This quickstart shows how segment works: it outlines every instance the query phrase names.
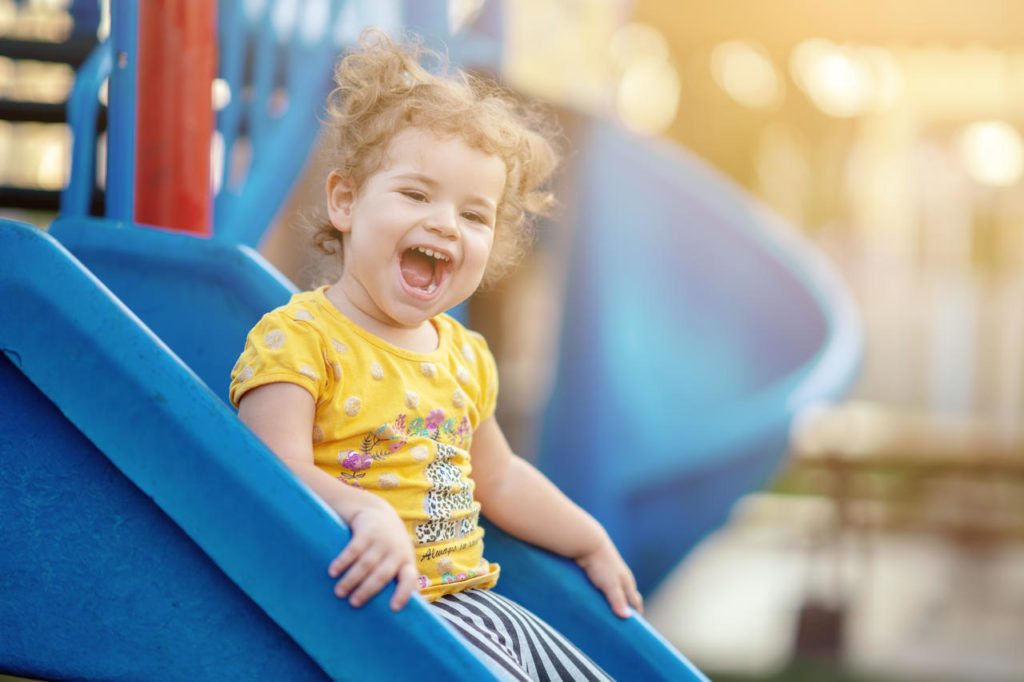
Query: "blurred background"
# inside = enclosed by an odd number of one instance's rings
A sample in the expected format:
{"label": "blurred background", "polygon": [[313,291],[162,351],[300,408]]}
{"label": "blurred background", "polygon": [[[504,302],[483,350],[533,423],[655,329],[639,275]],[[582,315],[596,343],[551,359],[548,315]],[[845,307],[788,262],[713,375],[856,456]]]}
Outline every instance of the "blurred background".
{"label": "blurred background", "polygon": [[[571,125],[572,112],[597,113],[645,135],[670,139],[698,154],[797,228],[827,255],[853,292],[863,319],[866,349],[860,378],[845,403],[816,407],[797,421],[788,458],[769,487],[738,502],[729,523],[705,539],[648,600],[648,617],[659,630],[714,680],[1024,680],[1024,278],[1024,4],[1016,0],[774,0],[507,0],[503,79],[527,95],[543,98]],[[45,226],[53,219],[56,196],[68,176],[70,137],[62,113],[75,69],[104,30],[102,13],[70,0],[0,1],[0,214]],[[557,216],[540,228],[536,250],[515,274],[473,301],[473,323],[489,337],[499,359],[504,394],[499,416],[519,452],[531,457],[557,343],[559,313],[554,304],[564,258]],[[302,287],[316,283],[324,271],[305,257],[304,207],[320,193],[320,175],[311,169],[264,247],[267,256]],[[469,16],[480,2],[452,0],[453,7]],[[58,61],[49,45],[62,44]]]}

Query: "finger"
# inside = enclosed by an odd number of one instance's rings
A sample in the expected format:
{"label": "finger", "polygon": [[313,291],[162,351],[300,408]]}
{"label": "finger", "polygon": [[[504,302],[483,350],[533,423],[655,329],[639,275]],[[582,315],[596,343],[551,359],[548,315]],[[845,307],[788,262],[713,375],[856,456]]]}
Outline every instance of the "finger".
{"label": "finger", "polygon": [[627,589],[628,601],[638,613],[643,614],[643,597],[635,587],[631,587]]}
{"label": "finger", "polygon": [[367,543],[360,538],[353,538],[344,549],[328,566],[328,573],[331,578],[337,578],[365,551]]}
{"label": "finger", "polygon": [[638,613],[642,613],[643,609],[643,598],[638,589],[635,578],[629,570],[625,568],[625,572],[621,577],[621,582],[623,590],[628,602]]}
{"label": "finger", "polygon": [[608,600],[614,613],[621,618],[628,618],[630,614],[628,603],[622,587],[617,584],[605,591],[607,600]]}
{"label": "finger", "polygon": [[393,561],[382,561],[359,584],[349,599],[349,603],[354,607],[358,608],[367,602],[395,577],[397,570],[397,563]]}
{"label": "finger", "polygon": [[400,570],[397,577],[398,584],[390,602],[390,608],[394,611],[400,611],[408,602],[412,594],[417,589],[417,572],[416,567],[412,564],[406,563]]}
{"label": "finger", "polygon": [[367,576],[371,574],[381,559],[380,552],[366,552],[346,571],[335,587],[335,593],[338,597],[343,598],[347,596],[363,582]]}

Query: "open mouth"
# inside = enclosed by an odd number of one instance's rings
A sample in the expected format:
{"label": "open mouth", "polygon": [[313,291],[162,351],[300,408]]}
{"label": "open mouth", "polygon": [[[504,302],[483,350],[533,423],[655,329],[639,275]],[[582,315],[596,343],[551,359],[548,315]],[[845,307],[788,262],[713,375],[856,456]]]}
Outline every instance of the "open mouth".
{"label": "open mouth", "polygon": [[408,287],[423,294],[432,294],[444,280],[449,270],[451,263],[450,257],[442,253],[434,251],[426,247],[411,247],[402,253],[400,267],[403,280]]}

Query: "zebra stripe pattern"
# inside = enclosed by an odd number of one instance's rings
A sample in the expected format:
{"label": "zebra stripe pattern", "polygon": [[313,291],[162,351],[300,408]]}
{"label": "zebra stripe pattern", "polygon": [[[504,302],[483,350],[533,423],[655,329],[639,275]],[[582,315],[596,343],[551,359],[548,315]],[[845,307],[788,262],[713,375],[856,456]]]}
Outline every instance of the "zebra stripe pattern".
{"label": "zebra stripe pattern", "polygon": [[432,604],[440,613],[463,637],[466,641],[498,665],[507,675],[507,679],[525,682],[564,680],[605,682],[613,679],[596,664],[560,634],[531,612],[512,601],[490,590],[470,589],[459,593],[445,595]]}

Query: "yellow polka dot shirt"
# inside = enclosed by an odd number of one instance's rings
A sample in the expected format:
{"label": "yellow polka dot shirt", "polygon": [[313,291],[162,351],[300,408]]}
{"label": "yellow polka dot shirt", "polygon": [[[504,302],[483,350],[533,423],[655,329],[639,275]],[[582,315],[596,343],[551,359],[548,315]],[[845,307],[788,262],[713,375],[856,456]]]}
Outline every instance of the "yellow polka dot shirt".
{"label": "yellow polka dot shirt", "polygon": [[270,382],[290,382],[308,390],[317,404],[312,436],[315,464],[342,482],[380,495],[397,510],[413,540],[418,562],[420,591],[428,600],[472,587],[491,587],[497,582],[499,567],[483,559],[483,530],[478,527],[479,505],[474,499],[469,450],[474,429],[494,412],[497,389],[496,365],[484,339],[445,314],[432,319],[441,342],[433,353],[419,353],[396,347],[360,328],[344,316],[325,296],[326,287],[294,295],[288,304],[265,315],[247,336],[245,348],[232,372],[230,399],[235,406],[247,391]]}

